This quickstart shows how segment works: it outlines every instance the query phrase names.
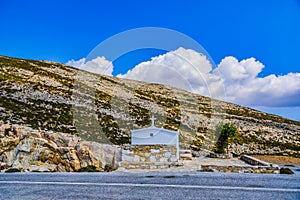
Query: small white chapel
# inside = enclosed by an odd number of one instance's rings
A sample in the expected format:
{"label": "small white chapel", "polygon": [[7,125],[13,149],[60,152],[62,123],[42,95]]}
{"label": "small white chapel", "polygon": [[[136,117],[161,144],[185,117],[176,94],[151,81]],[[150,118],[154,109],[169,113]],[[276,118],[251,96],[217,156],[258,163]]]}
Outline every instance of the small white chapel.
{"label": "small white chapel", "polygon": [[153,115],[152,114],[151,120],[152,122],[150,127],[140,129],[132,130],[131,133],[131,144],[136,145],[175,145],[177,150],[177,159],[179,159],[179,133],[176,131],[168,130],[163,128],[159,128],[155,126],[155,119]]}

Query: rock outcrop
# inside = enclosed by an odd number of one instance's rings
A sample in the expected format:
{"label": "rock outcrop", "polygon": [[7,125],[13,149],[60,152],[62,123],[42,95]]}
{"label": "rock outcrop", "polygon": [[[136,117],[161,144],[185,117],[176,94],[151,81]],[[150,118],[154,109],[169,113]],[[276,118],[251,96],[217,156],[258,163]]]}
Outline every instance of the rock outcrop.
{"label": "rock outcrop", "polygon": [[49,172],[73,172],[90,165],[95,166],[97,171],[103,171],[107,169],[116,169],[121,158],[120,149],[118,146],[114,145],[102,144],[95,142],[85,141],[76,136],[68,134],[49,131],[34,130],[26,126],[5,124],[0,121],[0,166],[2,171],[13,168],[26,172],[30,171]]}

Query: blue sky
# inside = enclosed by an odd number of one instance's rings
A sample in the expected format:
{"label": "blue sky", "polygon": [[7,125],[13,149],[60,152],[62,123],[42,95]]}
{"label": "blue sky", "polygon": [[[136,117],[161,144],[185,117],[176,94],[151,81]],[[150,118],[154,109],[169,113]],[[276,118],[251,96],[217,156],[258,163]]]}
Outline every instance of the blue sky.
{"label": "blue sky", "polygon": [[[224,57],[233,56],[239,60],[253,57],[266,67],[257,76],[264,77],[273,74],[278,75],[285,75],[291,72],[300,73],[300,36],[300,0],[249,0],[241,1],[237,0],[187,1],[142,1],[138,0],[124,1],[111,0],[107,1],[87,1],[29,0],[25,1],[9,0],[0,0],[0,55],[32,59],[49,60],[65,63],[71,59],[78,60],[86,56],[97,44],[111,36],[126,30],[141,27],[162,27],[176,30],[193,38],[203,46],[218,65]],[[115,69],[124,72],[138,64],[139,62],[148,60],[152,57],[162,53],[161,51],[151,50],[135,53],[114,62]],[[273,108],[274,112],[300,121],[300,100],[296,100],[291,106],[283,105],[290,108],[285,110]],[[269,113],[273,111],[268,108]]]}

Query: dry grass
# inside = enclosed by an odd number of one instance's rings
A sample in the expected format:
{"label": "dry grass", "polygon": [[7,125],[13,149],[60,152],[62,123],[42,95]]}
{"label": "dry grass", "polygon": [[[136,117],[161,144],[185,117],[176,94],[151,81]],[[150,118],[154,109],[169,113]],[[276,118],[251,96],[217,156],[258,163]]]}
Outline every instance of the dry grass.
{"label": "dry grass", "polygon": [[281,156],[265,155],[255,155],[251,156],[254,157],[258,159],[262,160],[266,162],[273,163],[279,165],[283,165],[281,166],[287,165],[300,166],[300,158],[291,157],[287,156]]}

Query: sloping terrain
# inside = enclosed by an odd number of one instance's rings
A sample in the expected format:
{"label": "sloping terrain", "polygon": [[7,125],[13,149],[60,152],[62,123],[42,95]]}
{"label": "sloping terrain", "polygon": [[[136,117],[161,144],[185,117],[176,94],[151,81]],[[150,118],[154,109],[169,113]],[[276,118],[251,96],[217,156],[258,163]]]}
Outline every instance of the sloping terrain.
{"label": "sloping terrain", "polygon": [[212,99],[167,86],[163,85],[147,83],[94,74],[57,63],[18,59],[0,56],[0,120],[14,124],[23,124],[34,129],[48,130],[76,135],[86,140],[112,144],[122,144],[130,142],[130,130],[148,126],[150,122],[150,117],[153,113],[157,119],[156,126],[179,131],[181,147],[196,150],[201,148],[212,149],[215,142],[214,129],[217,124],[221,122],[234,124],[239,129],[239,136],[231,141],[230,150],[238,155],[243,153],[254,154],[284,154],[296,156],[300,156],[300,122],[294,121],[240,106]]}

